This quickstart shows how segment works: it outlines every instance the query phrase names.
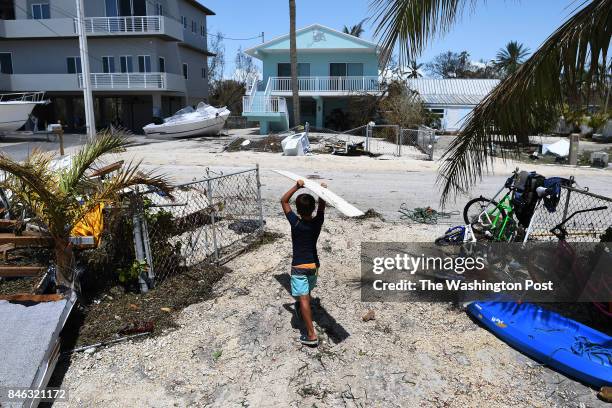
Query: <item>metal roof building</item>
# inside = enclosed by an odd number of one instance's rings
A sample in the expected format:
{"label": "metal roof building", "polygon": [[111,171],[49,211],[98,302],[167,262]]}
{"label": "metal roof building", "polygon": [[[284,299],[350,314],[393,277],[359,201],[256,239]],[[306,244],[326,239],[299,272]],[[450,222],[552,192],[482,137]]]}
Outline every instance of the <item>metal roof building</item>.
{"label": "metal roof building", "polygon": [[406,81],[408,88],[418,93],[426,108],[440,117],[440,130],[454,131],[459,130],[463,124],[465,118],[472,110],[477,105],[497,86],[500,81],[496,79],[439,79],[420,78],[416,79],[409,79]]}

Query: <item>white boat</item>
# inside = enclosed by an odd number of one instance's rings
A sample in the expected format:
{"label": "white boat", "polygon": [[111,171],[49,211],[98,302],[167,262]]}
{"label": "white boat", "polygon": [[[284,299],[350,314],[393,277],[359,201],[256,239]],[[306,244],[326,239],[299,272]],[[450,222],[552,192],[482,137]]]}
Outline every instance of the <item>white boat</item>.
{"label": "white boat", "polygon": [[0,94],[0,132],[14,132],[23,126],[35,106],[48,103],[44,98],[44,92],[31,92],[27,93]]}
{"label": "white boat", "polygon": [[190,106],[180,110],[170,117],[165,119],[163,123],[158,125],[152,123],[145,126],[143,130],[148,137],[167,138],[174,138],[201,135],[217,135],[223,128],[230,112],[226,107],[216,108],[201,101],[195,110]]}

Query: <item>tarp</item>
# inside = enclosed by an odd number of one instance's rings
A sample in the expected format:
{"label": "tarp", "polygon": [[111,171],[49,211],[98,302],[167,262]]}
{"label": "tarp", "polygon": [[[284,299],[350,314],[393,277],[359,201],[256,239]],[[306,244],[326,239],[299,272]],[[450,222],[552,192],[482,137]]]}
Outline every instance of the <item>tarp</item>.
{"label": "tarp", "polygon": [[542,144],[542,154],[546,154],[549,153],[559,157],[565,157],[569,156],[570,142],[564,139],[551,144]]}
{"label": "tarp", "polygon": [[73,229],[71,235],[83,237],[89,236],[93,236],[94,238],[95,245],[98,246],[101,235],[103,231],[103,213],[104,205],[99,203],[95,208],[85,215],[85,216]]}

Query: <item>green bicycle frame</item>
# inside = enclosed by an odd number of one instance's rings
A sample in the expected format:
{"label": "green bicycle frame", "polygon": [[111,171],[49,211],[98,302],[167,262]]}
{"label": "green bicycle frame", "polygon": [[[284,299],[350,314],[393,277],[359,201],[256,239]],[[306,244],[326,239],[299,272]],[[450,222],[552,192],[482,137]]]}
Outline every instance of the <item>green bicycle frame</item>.
{"label": "green bicycle frame", "polygon": [[[506,235],[508,226],[511,222],[513,217],[513,209],[511,201],[511,193],[509,192],[500,200],[498,204],[486,213],[491,229],[495,232],[494,239],[497,241],[510,241],[512,237],[511,234]],[[502,218],[502,209],[506,215]]]}

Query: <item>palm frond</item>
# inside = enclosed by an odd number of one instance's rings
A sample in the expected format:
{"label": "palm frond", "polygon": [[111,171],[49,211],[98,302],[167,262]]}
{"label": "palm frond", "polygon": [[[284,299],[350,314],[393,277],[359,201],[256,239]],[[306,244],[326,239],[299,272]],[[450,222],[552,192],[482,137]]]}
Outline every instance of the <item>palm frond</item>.
{"label": "palm frond", "polygon": [[477,0],[372,0],[370,6],[376,26],[374,34],[378,39],[381,45],[383,62],[386,64],[389,60],[396,45],[399,47],[400,64],[418,56],[435,36],[445,34],[463,13],[468,5],[472,10]]}
{"label": "palm frond", "polygon": [[43,201],[52,201],[55,196],[54,192],[49,188],[52,184],[52,175],[48,170],[48,166],[50,159],[45,155],[35,152],[23,163],[16,162],[5,154],[0,153],[0,171],[4,171],[10,175],[8,179],[3,183],[10,187],[17,188],[15,183],[21,183],[21,189],[25,189],[29,190],[36,195]]}
{"label": "palm frond", "polygon": [[[452,194],[468,190],[493,163],[492,150],[494,142],[516,142],[517,137],[532,134],[542,128],[543,118],[549,118],[559,112],[562,107],[565,93],[583,84],[592,82],[599,63],[607,64],[608,73],[610,69],[607,57],[612,31],[612,0],[592,0],[572,16],[544,42],[540,48],[513,73],[504,80],[472,111],[460,133],[443,156],[443,160],[438,181],[443,183],[441,202],[445,203]],[[502,151],[502,158],[515,157],[518,152],[518,144],[516,149],[508,152]]]}
{"label": "palm frond", "polygon": [[130,144],[129,140],[122,134],[113,133],[110,129],[99,133],[96,138],[88,142],[73,156],[71,166],[62,175],[60,182],[60,189],[65,193],[71,192],[83,178],[83,177],[92,167],[97,160],[102,156],[109,153],[115,153],[121,151]]}
{"label": "palm frond", "polygon": [[73,224],[78,223],[88,213],[101,203],[115,203],[121,201],[121,196],[126,189],[141,185],[151,187],[165,194],[170,200],[174,201],[174,197],[172,193],[174,188],[167,176],[163,174],[158,174],[153,171],[144,171],[140,169],[141,162],[131,162],[115,173],[113,177],[96,185],[96,189],[91,191],[86,198],[85,202],[73,208],[76,213]]}

